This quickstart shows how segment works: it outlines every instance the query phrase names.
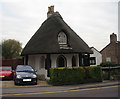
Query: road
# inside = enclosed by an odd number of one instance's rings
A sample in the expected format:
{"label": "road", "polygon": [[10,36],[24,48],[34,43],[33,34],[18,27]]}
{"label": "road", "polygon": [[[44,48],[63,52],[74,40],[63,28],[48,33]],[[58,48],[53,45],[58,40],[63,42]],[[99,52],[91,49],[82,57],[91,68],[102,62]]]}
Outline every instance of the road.
{"label": "road", "polygon": [[116,85],[112,86],[108,86],[104,87],[91,88],[79,89],[70,89],[70,86],[66,87],[67,86],[58,86],[42,87],[37,86],[33,87],[28,87],[24,86],[26,87],[23,86],[10,88],[3,88],[2,91],[2,97],[118,97],[118,86]]}

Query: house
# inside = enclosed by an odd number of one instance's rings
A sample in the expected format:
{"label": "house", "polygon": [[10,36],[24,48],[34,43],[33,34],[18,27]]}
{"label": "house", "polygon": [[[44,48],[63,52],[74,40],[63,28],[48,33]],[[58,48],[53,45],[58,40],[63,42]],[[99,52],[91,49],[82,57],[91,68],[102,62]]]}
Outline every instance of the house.
{"label": "house", "polygon": [[91,50],[93,51],[93,54],[90,54],[90,65],[93,66],[99,66],[102,62],[102,55],[96,48],[92,47],[91,46]]}
{"label": "house", "polygon": [[100,51],[102,55],[102,61],[105,62],[111,62],[120,63],[120,41],[117,41],[117,35],[113,33],[110,35],[110,43]]}
{"label": "house", "polygon": [[88,45],[67,25],[60,14],[58,13],[60,12],[54,12],[54,6],[49,6],[51,7],[48,7],[47,19],[43,22],[41,26],[32,37],[28,42],[24,48],[21,54],[23,57],[24,55],[24,63],[32,66],[36,69],[38,74],[45,77],[45,78],[49,77],[49,68],[54,67],[63,67],[82,66],[88,66],[90,65],[89,60],[90,55],[92,52]]}

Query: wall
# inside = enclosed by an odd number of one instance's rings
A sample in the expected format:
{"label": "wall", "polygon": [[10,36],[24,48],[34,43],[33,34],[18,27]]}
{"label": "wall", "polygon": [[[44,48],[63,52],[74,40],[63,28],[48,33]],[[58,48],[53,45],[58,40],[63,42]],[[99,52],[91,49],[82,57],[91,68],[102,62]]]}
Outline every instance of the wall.
{"label": "wall", "polygon": [[57,59],[59,55],[64,55],[65,59],[66,57],[67,63],[67,67],[72,67],[72,56],[74,55],[76,58],[76,65],[79,66],[79,58],[78,54],[52,54],[51,57],[52,62],[51,65],[53,67],[57,67],[57,63],[56,65],[57,61]]}
{"label": "wall", "polygon": [[[41,68],[41,64],[42,66],[41,62],[41,58],[43,55],[45,59],[46,57],[48,56],[45,54],[40,54],[38,55],[29,55],[28,58],[28,65],[32,66],[36,71],[37,69],[37,74],[40,75],[45,75],[45,78],[47,78],[47,70],[45,68],[45,60],[44,61],[44,68]],[[65,59],[66,57],[67,63],[67,67],[72,67],[72,56],[74,55],[76,58],[76,65],[79,66],[79,58],[78,54],[63,54],[62,55],[64,55]],[[60,55],[62,54],[50,54],[52,55],[50,55],[51,61],[51,67],[57,67],[56,61],[57,63],[57,57]]]}
{"label": "wall", "polygon": [[[36,71],[37,69],[37,74],[43,76],[45,76],[46,79],[47,77],[47,71],[44,66],[44,68],[41,68],[41,58],[43,55],[46,59],[46,55],[45,54],[41,54],[39,55],[29,55],[28,61],[28,65],[32,66]],[[43,62],[45,63],[45,59]],[[43,77],[43,78],[44,78],[45,77]]]}
{"label": "wall", "polygon": [[19,65],[23,65],[23,59],[2,59],[4,60],[0,60],[2,62],[2,66],[11,66],[13,68],[11,69],[16,69],[16,66]]}
{"label": "wall", "polygon": [[120,44],[114,43],[110,43],[107,47],[103,48],[105,49],[101,51],[102,57],[102,61],[105,62],[106,62],[106,58],[110,58],[110,61],[113,62],[120,63],[120,58],[119,60],[120,56],[120,50],[119,52],[120,48]]}
{"label": "wall", "polygon": [[93,66],[97,66],[101,64],[102,62],[102,54],[99,52],[94,48],[90,49],[93,51],[93,54],[90,54],[90,57],[96,57],[96,65],[91,65]]}

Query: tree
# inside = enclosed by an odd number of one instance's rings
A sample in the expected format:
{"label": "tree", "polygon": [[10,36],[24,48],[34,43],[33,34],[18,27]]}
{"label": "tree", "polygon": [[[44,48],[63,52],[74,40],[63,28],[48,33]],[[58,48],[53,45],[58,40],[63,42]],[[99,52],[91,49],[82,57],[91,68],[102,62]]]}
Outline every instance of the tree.
{"label": "tree", "polygon": [[14,59],[15,57],[15,59],[20,57],[20,55],[22,48],[22,44],[18,41],[13,39],[10,39],[2,41],[2,58],[5,59]]}

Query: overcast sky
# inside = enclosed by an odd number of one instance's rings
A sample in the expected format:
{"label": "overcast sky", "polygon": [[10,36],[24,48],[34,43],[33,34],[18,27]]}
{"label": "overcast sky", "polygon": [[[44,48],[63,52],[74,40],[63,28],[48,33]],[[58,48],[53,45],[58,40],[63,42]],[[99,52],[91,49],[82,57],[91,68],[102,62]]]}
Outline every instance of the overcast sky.
{"label": "overcast sky", "polygon": [[2,41],[2,39],[15,39],[21,42],[22,43],[22,47],[24,47],[29,40],[34,34],[45,20],[46,20],[47,16],[48,6],[54,5],[55,7],[55,11],[58,11],[62,16],[65,22],[89,45],[89,47],[94,47],[100,51],[103,48],[108,44],[110,40],[109,37],[113,32],[117,34],[118,36],[118,1],[120,0],[1,0],[0,3],[0,30],[1,36],[0,41]]}

